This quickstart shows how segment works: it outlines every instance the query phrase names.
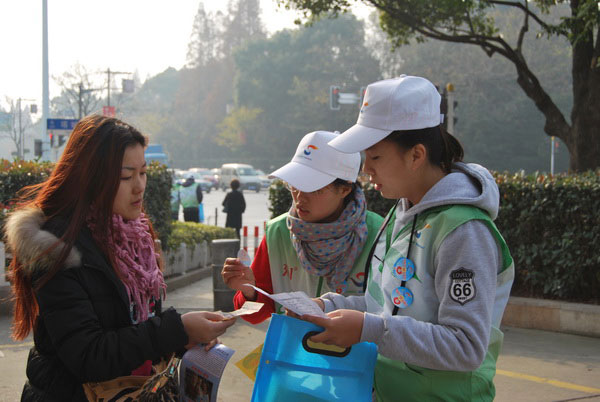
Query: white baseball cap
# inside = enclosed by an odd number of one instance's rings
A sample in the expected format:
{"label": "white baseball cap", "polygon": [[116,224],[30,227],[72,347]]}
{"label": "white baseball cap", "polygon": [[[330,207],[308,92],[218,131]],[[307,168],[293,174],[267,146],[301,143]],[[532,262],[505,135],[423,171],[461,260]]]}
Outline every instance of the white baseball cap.
{"label": "white baseball cap", "polygon": [[350,153],[362,151],[379,142],[392,132],[398,130],[410,130],[421,129],[438,126],[441,121],[440,107],[441,97],[435,86],[425,78],[403,75],[397,78],[379,81],[368,85],[357,123],[328,144],[340,151]]}
{"label": "white baseball cap", "polygon": [[329,142],[340,135],[326,131],[316,131],[305,135],[300,142],[294,156],[290,162],[270,174],[268,178],[278,178],[283,180],[303,192],[311,192],[322,188],[339,178],[351,182],[355,182],[360,168],[361,158],[359,153],[343,153],[329,146]]}

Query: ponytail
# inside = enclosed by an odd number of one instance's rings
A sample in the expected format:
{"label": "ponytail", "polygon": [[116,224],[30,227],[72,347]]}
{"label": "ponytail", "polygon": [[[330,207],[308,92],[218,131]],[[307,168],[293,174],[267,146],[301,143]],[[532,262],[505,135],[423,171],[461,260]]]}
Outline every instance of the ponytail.
{"label": "ponytail", "polygon": [[412,130],[393,131],[384,139],[393,142],[402,149],[408,150],[418,144],[422,144],[427,149],[427,156],[430,163],[441,168],[446,173],[450,173],[453,163],[462,161],[464,156],[464,152],[461,144],[457,139],[440,126],[436,126],[428,128]]}
{"label": "ponytail", "polygon": [[443,143],[442,154],[440,164],[440,166],[446,173],[450,173],[451,169],[453,163],[462,161],[464,156],[464,151],[458,139],[444,129],[440,127],[440,132]]}

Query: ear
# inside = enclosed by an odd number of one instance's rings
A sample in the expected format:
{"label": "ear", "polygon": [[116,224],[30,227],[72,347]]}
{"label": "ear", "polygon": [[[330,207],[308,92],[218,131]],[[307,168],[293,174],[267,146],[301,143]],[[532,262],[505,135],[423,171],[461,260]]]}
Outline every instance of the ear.
{"label": "ear", "polygon": [[423,144],[416,144],[410,151],[410,158],[411,166],[412,170],[416,170],[422,166],[427,162],[427,150]]}
{"label": "ear", "polygon": [[352,190],[352,186],[348,186],[344,185],[345,186],[339,186],[338,189],[339,194],[344,198],[349,194],[350,194]]}

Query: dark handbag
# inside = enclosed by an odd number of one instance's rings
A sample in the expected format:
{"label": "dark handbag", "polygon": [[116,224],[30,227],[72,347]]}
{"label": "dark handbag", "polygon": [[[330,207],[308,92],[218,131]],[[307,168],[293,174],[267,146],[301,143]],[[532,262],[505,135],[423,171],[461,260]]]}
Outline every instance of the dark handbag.
{"label": "dark handbag", "polygon": [[179,399],[179,385],[177,369],[180,359],[174,356],[168,362],[164,360],[154,366],[155,374],[148,376],[124,376],[102,382],[83,384],[84,391],[88,401],[93,402],[109,401],[114,402],[136,401],[159,402],[177,402]]}

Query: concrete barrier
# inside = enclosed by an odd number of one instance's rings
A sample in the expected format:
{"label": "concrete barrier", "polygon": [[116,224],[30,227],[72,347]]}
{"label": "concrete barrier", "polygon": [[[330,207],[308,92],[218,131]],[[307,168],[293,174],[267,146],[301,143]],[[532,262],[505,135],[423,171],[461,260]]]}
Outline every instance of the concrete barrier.
{"label": "concrete barrier", "polygon": [[213,281],[213,296],[214,310],[229,311],[233,311],[233,297],[235,292],[227,287],[221,276],[221,272],[225,258],[235,258],[240,247],[240,243],[239,239],[218,239],[211,242],[212,269]]}
{"label": "concrete barrier", "polygon": [[574,334],[595,337],[600,337],[600,305],[593,305],[541,299],[535,299],[519,297],[510,297],[502,319],[502,324],[508,326]]}

